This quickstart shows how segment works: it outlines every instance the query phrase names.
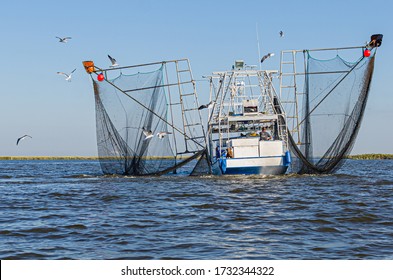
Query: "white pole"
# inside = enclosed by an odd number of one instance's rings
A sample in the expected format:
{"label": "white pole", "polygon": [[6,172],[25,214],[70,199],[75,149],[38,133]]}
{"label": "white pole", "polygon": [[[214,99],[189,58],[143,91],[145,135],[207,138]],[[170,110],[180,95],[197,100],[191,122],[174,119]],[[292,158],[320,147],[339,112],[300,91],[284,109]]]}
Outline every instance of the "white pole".
{"label": "white pole", "polygon": [[261,65],[260,61],[261,57],[260,49],[258,29],[258,23],[256,23],[256,32],[257,40],[258,56],[258,60],[257,62],[259,66],[259,70],[261,70]]}

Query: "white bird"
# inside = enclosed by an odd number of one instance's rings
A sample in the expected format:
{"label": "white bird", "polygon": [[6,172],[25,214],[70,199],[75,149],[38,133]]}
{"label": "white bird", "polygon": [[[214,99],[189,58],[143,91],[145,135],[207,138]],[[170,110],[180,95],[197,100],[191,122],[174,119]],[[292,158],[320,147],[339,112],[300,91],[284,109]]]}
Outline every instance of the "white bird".
{"label": "white bird", "polygon": [[267,59],[272,56],[274,56],[274,53],[270,53],[266,54],[266,55],[262,57],[261,62],[262,63]]}
{"label": "white bird", "polygon": [[154,137],[154,135],[152,131],[150,130],[148,130],[143,127],[143,134],[145,135],[145,139],[143,140],[147,140],[153,137]]}
{"label": "white bird", "polygon": [[282,31],[279,32],[280,38],[284,37],[284,32]]}
{"label": "white bird", "polygon": [[173,133],[169,132],[158,132],[157,135],[159,139],[163,139],[166,135],[171,134]]}
{"label": "white bird", "polygon": [[115,59],[109,55],[108,54],[108,58],[109,58],[111,62],[111,66],[109,67],[115,67],[120,65],[116,62],[116,59]]}
{"label": "white bird", "polygon": [[55,37],[59,39],[59,42],[63,43],[67,43],[69,39],[73,39],[70,37],[66,37],[60,38],[62,37]]}
{"label": "white bird", "polygon": [[16,145],[18,145],[19,142],[24,139],[28,137],[31,138],[32,138],[32,137],[28,135],[25,135],[17,139]]}
{"label": "white bird", "polygon": [[57,72],[57,74],[65,76],[65,80],[71,82],[72,75],[73,73],[76,69],[75,69],[69,74],[62,72]]}
{"label": "white bird", "polygon": [[213,108],[214,104],[214,103],[215,102],[211,101],[207,104],[205,104],[198,107],[198,110],[200,110],[208,108],[210,109]]}

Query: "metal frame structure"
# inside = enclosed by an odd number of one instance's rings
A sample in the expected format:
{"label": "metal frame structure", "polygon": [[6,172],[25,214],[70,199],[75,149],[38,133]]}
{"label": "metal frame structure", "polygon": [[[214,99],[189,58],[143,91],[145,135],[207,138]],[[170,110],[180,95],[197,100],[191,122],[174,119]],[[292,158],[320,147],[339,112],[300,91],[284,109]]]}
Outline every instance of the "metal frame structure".
{"label": "metal frame structure", "polygon": [[[303,143],[301,137],[302,125],[305,120],[300,120],[300,106],[299,98],[304,97],[305,91],[306,75],[313,75],[335,73],[348,73],[348,71],[326,72],[320,72],[306,73],[306,61],[305,54],[310,52],[333,51],[360,49],[364,50],[367,46],[356,46],[354,47],[326,48],[303,50],[287,50],[281,51],[279,76],[280,80],[280,90],[279,95],[283,108],[287,115],[288,131],[292,136],[297,145],[305,145],[308,143]],[[303,54],[302,62],[300,66],[297,64],[299,54]],[[303,71],[298,71],[299,67]]]}
{"label": "metal frame structure", "polygon": [[[208,134],[212,136],[212,132],[219,135],[218,139],[209,139],[210,147],[210,152],[212,142],[219,141],[219,146],[222,147],[225,140],[231,139],[230,133],[231,133],[230,123],[232,119],[242,117],[231,117],[229,113],[231,109],[240,114],[240,107],[242,107],[242,101],[254,98],[258,99],[258,103],[266,107],[260,108],[267,116],[272,115],[276,115],[281,119],[286,120],[285,112],[279,112],[276,108],[274,100],[279,101],[277,94],[272,81],[272,76],[278,73],[277,71],[265,70],[243,69],[245,70],[238,70],[218,72],[214,72],[213,75],[208,77],[210,80],[210,100],[214,102],[214,106],[209,112],[209,125]],[[285,121],[278,121],[278,132],[279,138],[283,140],[287,148],[288,146],[287,129]],[[268,122],[273,120],[259,116],[254,119],[259,123],[264,121]],[[251,95],[242,95],[240,91],[245,91],[250,90]],[[252,78],[256,79],[254,84],[250,83]],[[252,116],[244,118],[252,121]],[[228,95],[231,95],[228,100]],[[235,111],[238,108],[238,112]]]}
{"label": "metal frame structure", "polygon": [[[188,162],[202,154],[206,150],[207,142],[207,138],[205,129],[203,125],[201,112],[198,110],[199,104],[196,89],[196,84],[192,74],[189,60],[185,58],[182,59],[162,61],[136,65],[118,67],[102,68],[93,65],[93,71],[89,71],[85,65],[86,70],[90,75],[94,74],[98,75],[103,74],[105,78],[102,82],[108,83],[118,91],[129,97],[131,100],[165,122],[171,130],[171,134],[167,136],[171,139],[171,144],[175,153],[176,162],[180,158],[184,160],[183,156],[190,157],[184,162]],[[163,67],[163,84],[158,86],[134,88],[121,88],[114,83],[109,77],[111,72],[118,71],[123,75],[123,71],[128,70],[133,70],[132,74],[140,72],[148,72],[152,69],[157,70],[157,66]],[[160,116],[133,97],[131,93],[138,91],[156,88],[164,88],[167,98],[168,114],[166,119]],[[178,118],[181,114],[181,119]]]}

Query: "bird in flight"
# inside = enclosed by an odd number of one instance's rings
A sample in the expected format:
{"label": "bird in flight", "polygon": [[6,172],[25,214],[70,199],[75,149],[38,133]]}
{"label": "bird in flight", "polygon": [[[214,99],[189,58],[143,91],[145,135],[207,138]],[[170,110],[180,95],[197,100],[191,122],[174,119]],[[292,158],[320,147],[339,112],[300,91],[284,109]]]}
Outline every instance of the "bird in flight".
{"label": "bird in flight", "polygon": [[113,67],[112,68],[120,65],[116,62],[116,59],[115,59],[109,55],[108,56],[108,57],[111,62],[111,66],[109,67]]}
{"label": "bird in flight", "polygon": [[69,82],[71,82],[72,75],[73,73],[76,69],[75,69],[69,74],[62,72],[57,72],[57,74],[65,76],[65,80]]}
{"label": "bird in flight", "polygon": [[143,134],[145,135],[145,139],[143,140],[147,140],[153,137],[154,137],[154,135],[152,131],[150,130],[148,130],[143,127],[142,130],[143,128]]}
{"label": "bird in flight", "polygon": [[159,139],[163,139],[166,135],[171,134],[173,133],[169,132],[158,132],[157,135]]}
{"label": "bird in flight", "polygon": [[73,39],[70,37],[66,37],[60,38],[62,37],[55,37],[59,39],[59,42],[63,43],[67,43],[69,39]]}
{"label": "bird in flight", "polygon": [[200,110],[208,108],[210,109],[213,108],[214,104],[214,103],[215,102],[211,101],[207,104],[205,104],[198,107],[198,110]]}
{"label": "bird in flight", "polygon": [[28,137],[31,138],[32,138],[32,137],[28,135],[25,135],[17,139],[16,145],[18,145],[20,141]]}
{"label": "bird in flight", "polygon": [[267,59],[272,56],[274,56],[274,53],[269,53],[265,55],[264,55],[261,60],[261,64],[262,63]]}
{"label": "bird in flight", "polygon": [[279,32],[280,38],[284,37],[284,32],[282,31]]}

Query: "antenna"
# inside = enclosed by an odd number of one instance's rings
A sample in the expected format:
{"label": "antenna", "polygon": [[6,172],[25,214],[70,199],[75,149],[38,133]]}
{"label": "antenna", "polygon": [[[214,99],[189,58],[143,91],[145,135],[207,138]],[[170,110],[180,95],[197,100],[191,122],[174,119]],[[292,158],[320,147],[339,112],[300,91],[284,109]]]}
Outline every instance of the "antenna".
{"label": "antenna", "polygon": [[261,64],[259,60],[261,59],[260,47],[259,40],[258,24],[256,21],[256,32],[257,42],[258,54],[258,58],[257,62],[259,66],[259,70],[261,70]]}

